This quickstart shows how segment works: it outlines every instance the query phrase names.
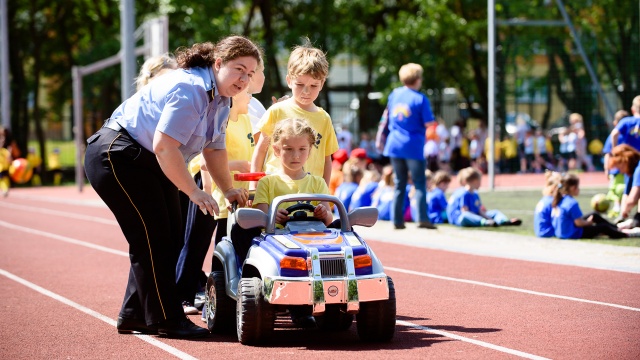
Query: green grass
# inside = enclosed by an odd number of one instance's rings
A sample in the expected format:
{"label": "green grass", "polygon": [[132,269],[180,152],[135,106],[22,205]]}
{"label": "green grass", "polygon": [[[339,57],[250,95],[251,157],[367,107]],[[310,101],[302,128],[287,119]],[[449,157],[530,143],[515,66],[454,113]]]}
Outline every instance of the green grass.
{"label": "green grass", "polygon": [[[542,196],[540,190],[519,190],[517,191],[507,191],[481,192],[480,195],[483,205],[488,209],[498,209],[510,217],[516,217],[522,219],[523,223],[521,226],[490,228],[483,228],[489,231],[498,231],[504,233],[510,233],[534,236],[533,219],[535,206]],[[588,213],[592,211],[590,204],[590,200],[593,195],[606,192],[606,188],[587,188],[582,190],[577,199],[583,212]],[[596,238],[598,239],[578,240],[586,242],[611,244],[615,245],[640,247],[640,238],[632,238],[617,240],[611,240],[607,238]]]}
{"label": "green grass", "polygon": [[[46,153],[47,154],[51,153],[55,147],[60,148],[60,162],[62,168],[74,168],[76,161],[76,147],[74,141],[61,141],[47,140],[45,145]],[[39,154],[40,149],[39,145],[37,141],[29,141],[28,144],[29,147],[34,147],[37,153]]]}

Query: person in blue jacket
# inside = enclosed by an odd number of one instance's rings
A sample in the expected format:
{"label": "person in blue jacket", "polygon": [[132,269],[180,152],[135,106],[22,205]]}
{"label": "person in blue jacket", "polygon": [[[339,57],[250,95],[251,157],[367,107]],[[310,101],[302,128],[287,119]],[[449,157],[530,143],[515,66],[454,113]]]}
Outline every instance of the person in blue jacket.
{"label": "person in blue jacket", "polygon": [[560,173],[552,171],[545,171],[545,186],[542,192],[543,196],[536,205],[534,212],[534,232],[537,237],[546,238],[552,237],[555,235],[551,219],[552,204],[553,198],[552,193],[556,188],[562,177]]}
{"label": "person in blue jacket", "polygon": [[588,239],[596,237],[600,235],[605,235],[612,239],[626,238],[628,235],[618,230],[617,226],[610,223],[597,213],[583,214],[576,199],[580,192],[578,176],[570,173],[563,176],[561,180],[553,191],[553,195],[551,217],[555,235],[559,239]]}
{"label": "person in blue jacket", "polygon": [[435,224],[443,223],[447,223],[448,221],[446,210],[447,208],[447,200],[445,194],[451,182],[451,176],[445,171],[440,170],[435,173],[433,177],[433,183],[434,185],[427,194],[428,210],[428,215],[431,222]]}

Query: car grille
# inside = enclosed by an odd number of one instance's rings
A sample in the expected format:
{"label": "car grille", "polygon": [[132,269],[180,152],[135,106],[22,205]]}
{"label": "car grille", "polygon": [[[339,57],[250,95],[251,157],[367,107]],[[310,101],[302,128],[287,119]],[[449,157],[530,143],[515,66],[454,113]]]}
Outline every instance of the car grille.
{"label": "car grille", "polygon": [[342,277],[346,276],[346,267],[344,258],[335,258],[331,259],[320,259],[321,275],[324,277]]}

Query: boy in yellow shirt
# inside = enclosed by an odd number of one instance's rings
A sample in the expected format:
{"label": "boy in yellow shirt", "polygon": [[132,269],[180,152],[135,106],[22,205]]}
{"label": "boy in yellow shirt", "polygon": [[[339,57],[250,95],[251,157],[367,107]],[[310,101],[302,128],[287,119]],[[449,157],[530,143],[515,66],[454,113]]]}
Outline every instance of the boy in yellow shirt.
{"label": "boy in yellow shirt", "polygon": [[256,128],[257,144],[251,162],[251,172],[258,172],[264,171],[270,173],[277,171],[280,167],[280,159],[274,155],[273,150],[269,145],[274,128],[279,121],[289,118],[298,118],[305,119],[316,133],[316,139],[308,161],[304,170],[316,176],[320,176],[329,184],[331,172],[331,155],[338,150],[338,143],[329,113],[314,104],[328,76],[328,62],[324,53],[320,50],[311,46],[308,40],[304,45],[296,47],[290,55],[286,79],[288,86],[292,91],[292,98],[277,103],[268,108]]}

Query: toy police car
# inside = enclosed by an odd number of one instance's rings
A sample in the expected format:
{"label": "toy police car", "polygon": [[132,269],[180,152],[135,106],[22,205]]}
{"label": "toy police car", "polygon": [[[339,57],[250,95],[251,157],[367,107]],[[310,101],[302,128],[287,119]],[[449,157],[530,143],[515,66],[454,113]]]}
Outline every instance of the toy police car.
{"label": "toy police car", "polygon": [[[366,341],[390,341],[394,335],[396,316],[395,290],[391,278],[386,275],[380,262],[366,242],[353,231],[353,225],[372,226],[377,222],[377,208],[363,207],[348,213],[340,200],[334,196],[313,194],[294,194],[276,197],[270,207],[269,215],[257,209],[242,208],[229,215],[229,230],[235,221],[242,229],[263,228],[260,236],[254,238],[245,260],[241,262],[230,238],[226,237],[215,247],[212,270],[208,278],[206,292],[206,308],[207,326],[212,333],[219,333],[236,329],[239,341],[244,344],[258,343],[269,338],[273,333],[276,314],[302,309],[313,315],[319,328],[325,330],[347,330],[356,316],[358,337]],[[305,216],[304,211],[313,211],[312,201],[333,203],[337,208],[341,221],[340,229],[327,228],[321,220]],[[276,227],[276,210],[281,203],[297,203],[287,209],[291,217],[282,230]]]}

